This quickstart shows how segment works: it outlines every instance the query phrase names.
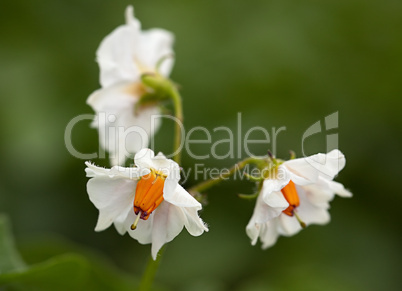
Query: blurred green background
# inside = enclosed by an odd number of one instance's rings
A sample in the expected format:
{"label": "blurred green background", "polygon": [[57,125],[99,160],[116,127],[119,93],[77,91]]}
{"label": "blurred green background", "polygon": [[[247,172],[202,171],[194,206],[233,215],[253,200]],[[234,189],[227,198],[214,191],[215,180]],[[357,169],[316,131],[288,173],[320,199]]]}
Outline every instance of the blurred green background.
{"label": "blurred green background", "polygon": [[[210,232],[198,238],[192,237],[185,231],[169,244],[157,277],[158,286],[178,290],[400,290],[402,213],[398,206],[402,204],[400,184],[402,135],[401,101],[402,91],[402,1],[393,0],[264,1],[260,0],[238,1],[220,0],[80,1],[76,0],[2,1],[0,5],[1,40],[0,49],[0,212],[10,216],[19,251],[27,263],[32,264],[48,259],[50,255],[78,249],[91,258],[93,250],[110,265],[128,274],[140,276],[150,252],[150,247],[141,245],[127,236],[122,237],[112,228],[100,233],[93,232],[98,213],[87,197],[84,163],[69,154],[64,144],[64,131],[68,122],[77,115],[94,112],[85,103],[87,96],[99,87],[95,52],[101,40],[124,20],[125,6],[132,4],[144,28],[162,27],[175,33],[176,63],[171,77],[182,86],[186,129],[203,125],[210,130],[222,125],[235,129],[237,112],[242,112],[244,130],[256,125],[268,128],[286,126],[287,130],[279,134],[277,156],[287,158],[290,149],[301,155],[301,137],[308,126],[339,110],[339,129],[331,133],[339,133],[339,146],[346,156],[347,165],[337,179],[354,193],[353,199],[336,198],[331,205],[332,222],[326,226],[312,226],[292,238],[280,238],[275,246],[265,251],[251,245],[244,231],[255,203],[238,199],[235,193],[252,193],[253,185],[246,182],[224,183],[209,192],[209,205],[202,211],[202,217],[210,225]],[[73,129],[73,144],[80,152],[94,152],[98,149],[97,132],[84,120]],[[156,137],[156,151],[171,152],[172,124],[166,123]],[[306,144],[308,154],[325,151],[325,133],[317,135]],[[230,167],[238,158],[201,161],[208,167]],[[272,144],[250,146],[253,153],[263,155]],[[192,147],[194,153],[207,154],[210,148],[201,145]],[[192,167],[195,161],[184,153],[183,168]],[[108,159],[97,159],[95,163],[108,167]],[[227,136],[214,133],[213,142]],[[185,186],[195,184],[192,178]]]}

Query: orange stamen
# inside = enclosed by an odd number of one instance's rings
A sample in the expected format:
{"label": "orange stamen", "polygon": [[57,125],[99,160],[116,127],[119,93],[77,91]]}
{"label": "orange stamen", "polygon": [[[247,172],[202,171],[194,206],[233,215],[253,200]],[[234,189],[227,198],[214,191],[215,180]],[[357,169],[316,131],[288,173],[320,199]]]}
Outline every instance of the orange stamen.
{"label": "orange stamen", "polygon": [[158,207],[163,200],[163,192],[164,184],[166,176],[153,170],[150,171],[152,172],[147,175],[143,176],[137,184],[134,203],[134,211],[138,216],[141,211],[141,219],[146,220],[148,219],[150,214]]}
{"label": "orange stamen", "polygon": [[294,182],[290,180],[289,182],[281,191],[289,205],[289,207],[284,210],[283,213],[289,216],[294,216],[294,209],[300,205],[300,201],[297,192]]}

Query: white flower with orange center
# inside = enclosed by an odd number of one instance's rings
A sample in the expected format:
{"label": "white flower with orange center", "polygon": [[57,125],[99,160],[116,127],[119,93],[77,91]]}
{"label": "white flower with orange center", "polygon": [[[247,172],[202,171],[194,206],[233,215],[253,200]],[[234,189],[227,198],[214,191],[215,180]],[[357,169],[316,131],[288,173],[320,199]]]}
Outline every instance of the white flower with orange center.
{"label": "white flower with orange center", "polygon": [[178,164],[160,154],[154,157],[154,152],[149,149],[143,149],[135,155],[136,168],[127,168],[116,166],[111,169],[106,169],[95,166],[87,162],[86,174],[90,179],[87,184],[87,191],[92,202],[99,210],[99,216],[95,231],[101,231],[113,224],[119,233],[123,236],[127,231],[131,237],[137,240],[142,244],[152,243],[152,255],[155,260],[159,250],[165,243],[169,242],[181,232],[184,226],[192,236],[198,236],[208,229],[197,213],[202,207],[200,203],[178,184],[180,177],[180,170]]}
{"label": "white flower with orange center", "polygon": [[152,93],[141,82],[141,75],[145,73],[157,73],[165,77],[169,75],[173,65],[173,59],[169,58],[160,63],[165,58],[173,54],[172,48],[174,40],[172,33],[162,29],[153,29],[142,31],[140,23],[133,15],[133,6],[128,6],[126,10],[126,24],[118,27],[102,41],[97,51],[97,59],[100,69],[100,83],[102,88],[90,95],[87,102],[97,114],[92,126],[98,128],[100,144],[104,149],[110,153],[111,163],[115,165],[123,165],[126,159],[126,155],[134,153],[147,146],[150,138],[159,127],[160,121],[157,117],[152,125],[152,116],[159,114],[160,110],[155,103],[139,104],[140,99],[146,94]]}
{"label": "white flower with orange center", "polygon": [[252,217],[246,228],[246,231],[251,240],[252,244],[255,245],[259,237],[264,249],[272,246],[280,235],[289,236],[296,234],[303,228],[311,224],[325,224],[329,222],[330,218],[328,211],[330,202],[336,194],[342,197],[351,197],[352,195],[343,185],[337,182],[333,181],[334,177],[345,167],[345,157],[339,150],[334,150],[327,154],[317,154],[309,157],[290,160],[284,162],[278,166],[271,177],[264,180]]}

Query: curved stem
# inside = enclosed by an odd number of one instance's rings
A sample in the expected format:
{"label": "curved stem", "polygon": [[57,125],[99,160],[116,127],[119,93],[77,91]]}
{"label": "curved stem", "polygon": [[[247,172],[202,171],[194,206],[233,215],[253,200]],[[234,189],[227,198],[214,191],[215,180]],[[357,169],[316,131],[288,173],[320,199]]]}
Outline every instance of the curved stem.
{"label": "curved stem", "polygon": [[161,258],[163,254],[166,247],[162,247],[157,256],[156,260],[155,260],[151,257],[149,260],[142,278],[140,283],[139,290],[144,291],[146,291],[151,290],[152,284],[161,260]]}
{"label": "curved stem", "polygon": [[[183,115],[182,102],[181,97],[177,89],[175,84],[170,80],[158,74],[153,74],[149,73],[147,74],[143,74],[141,77],[143,84],[151,88],[157,92],[161,93],[161,96],[169,96],[172,99],[174,107],[176,120],[174,146],[174,161],[180,164],[181,158],[182,135],[181,132],[183,119]],[[165,98],[161,97],[161,100],[165,100]]]}
{"label": "curved stem", "polygon": [[220,175],[219,177],[220,178],[207,180],[198,184],[194,186],[189,189],[189,192],[197,192],[201,193],[203,192],[224,180],[236,173],[236,171],[241,170],[247,165],[250,164],[254,164],[258,165],[261,161],[255,158],[249,157],[237,163],[231,168],[230,168],[228,173]]}

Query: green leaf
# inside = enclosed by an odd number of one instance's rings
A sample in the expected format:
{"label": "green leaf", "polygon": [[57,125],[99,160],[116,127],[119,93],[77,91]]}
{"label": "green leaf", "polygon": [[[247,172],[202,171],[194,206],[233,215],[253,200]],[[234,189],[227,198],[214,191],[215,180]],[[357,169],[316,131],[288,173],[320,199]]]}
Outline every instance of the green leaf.
{"label": "green leaf", "polygon": [[14,242],[11,233],[8,220],[5,216],[0,216],[0,264],[1,268],[0,279],[0,290],[25,291],[37,291],[56,290],[60,291],[81,290],[124,290],[122,291],[134,290],[138,287],[139,281],[133,276],[120,272],[107,260],[94,252],[90,251],[61,239],[48,238],[39,244],[35,243],[27,248],[30,252],[24,253],[24,257],[36,262],[29,266],[24,263],[14,246]]}
{"label": "green leaf", "polygon": [[26,271],[20,272],[14,272],[0,275],[0,286],[5,286],[9,290],[33,291],[40,290],[56,290],[60,291],[81,290],[132,290],[139,285],[137,281],[113,272],[101,265],[97,265],[91,262],[86,258],[77,254],[65,254],[50,259],[42,263],[34,265]]}
{"label": "green leaf", "polygon": [[0,275],[0,285],[3,285],[9,288],[9,290],[59,290],[81,290],[88,275],[90,267],[88,262],[80,256],[72,254],[68,254],[50,259],[48,261],[33,266],[24,271],[16,272],[12,272]]}
{"label": "green leaf", "polygon": [[24,269],[26,266],[14,246],[14,241],[11,232],[8,218],[4,215],[0,215],[0,274],[10,271]]}

